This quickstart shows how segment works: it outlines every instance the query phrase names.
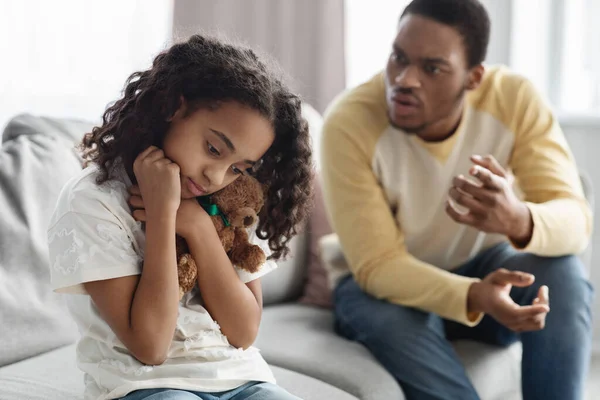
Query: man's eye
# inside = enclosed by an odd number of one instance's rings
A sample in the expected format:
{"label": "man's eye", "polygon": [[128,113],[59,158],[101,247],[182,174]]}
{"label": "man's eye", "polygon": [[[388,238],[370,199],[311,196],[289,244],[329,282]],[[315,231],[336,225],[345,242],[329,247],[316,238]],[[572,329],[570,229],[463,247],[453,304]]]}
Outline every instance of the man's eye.
{"label": "man's eye", "polygon": [[440,68],[434,65],[426,65],[424,69],[429,74],[435,75],[440,73],[441,72]]}
{"label": "man's eye", "polygon": [[407,59],[403,55],[396,53],[392,53],[390,57],[392,61],[399,65],[403,65],[407,64]]}
{"label": "man's eye", "polygon": [[213,146],[209,143],[207,143],[208,149],[210,153],[215,155],[218,156],[220,155],[220,152]]}

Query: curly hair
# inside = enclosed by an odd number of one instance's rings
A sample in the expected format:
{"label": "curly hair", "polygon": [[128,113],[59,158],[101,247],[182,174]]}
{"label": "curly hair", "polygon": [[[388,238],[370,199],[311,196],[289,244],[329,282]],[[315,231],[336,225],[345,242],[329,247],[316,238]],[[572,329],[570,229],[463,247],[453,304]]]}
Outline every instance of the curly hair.
{"label": "curly hair", "polygon": [[86,134],[81,145],[84,159],[99,166],[98,185],[110,179],[114,169],[121,164],[133,179],[133,163],[138,154],[150,145],[161,147],[170,124],[169,120],[179,108],[182,96],[193,112],[202,107],[214,107],[224,101],[234,101],[256,110],[272,123],[275,133],[274,141],[263,157],[254,175],[266,188],[265,204],[260,214],[256,232],[258,237],[268,242],[274,260],[284,257],[289,253],[289,240],[298,233],[311,207],[313,166],[308,124],[301,112],[301,99],[287,88],[278,74],[251,49],[211,37],[195,35],[183,42],[178,43],[157,55],[148,70],[135,72],[127,80],[121,98],[108,107],[103,115],[101,126],[94,127],[91,133]]}
{"label": "curly hair", "polygon": [[479,0],[413,0],[405,9],[400,18],[409,14],[422,16],[452,27],[456,29],[462,36],[465,44],[468,64],[470,68],[482,63],[486,57],[490,36],[491,23],[487,12],[485,8]]}

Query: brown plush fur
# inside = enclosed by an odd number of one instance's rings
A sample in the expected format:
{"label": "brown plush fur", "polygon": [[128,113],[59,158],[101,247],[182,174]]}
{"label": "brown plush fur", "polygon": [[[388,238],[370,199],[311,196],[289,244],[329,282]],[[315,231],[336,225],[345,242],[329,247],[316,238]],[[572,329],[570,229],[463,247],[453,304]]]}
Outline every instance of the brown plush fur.
{"label": "brown plush fur", "polygon": [[[227,187],[212,195],[212,203],[216,204],[231,224],[227,228],[219,215],[211,217],[223,246],[233,265],[251,273],[256,272],[266,259],[265,255],[259,246],[249,243],[247,228],[257,223],[257,216],[264,204],[264,188],[256,179],[247,175],[242,175]],[[195,286],[197,278],[197,267],[189,251],[187,244],[183,238],[177,236],[176,246],[178,261],[178,272],[180,291],[180,298]]]}

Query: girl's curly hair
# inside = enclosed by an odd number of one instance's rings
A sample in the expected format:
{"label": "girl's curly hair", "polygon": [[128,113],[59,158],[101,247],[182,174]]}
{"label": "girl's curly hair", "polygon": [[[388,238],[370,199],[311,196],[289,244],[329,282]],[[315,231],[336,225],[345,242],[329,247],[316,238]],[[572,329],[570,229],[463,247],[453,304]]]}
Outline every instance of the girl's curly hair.
{"label": "girl's curly hair", "polygon": [[122,163],[130,177],[134,177],[133,163],[138,154],[150,145],[161,147],[172,117],[179,107],[182,96],[192,111],[201,107],[214,106],[225,101],[236,101],[255,110],[272,122],[275,133],[274,142],[264,156],[259,167],[255,172],[255,177],[268,188],[256,232],[259,238],[268,240],[272,253],[271,258],[278,259],[287,255],[289,241],[298,231],[308,214],[312,197],[312,157],[308,125],[301,113],[301,99],[287,88],[280,77],[250,49],[201,35],[195,35],[184,42],[178,43],[156,56],[150,69],[133,73],[126,82],[122,97],[106,109],[100,126],[85,135],[81,147],[85,161],[97,164],[101,168],[98,184],[109,180],[118,163]]}

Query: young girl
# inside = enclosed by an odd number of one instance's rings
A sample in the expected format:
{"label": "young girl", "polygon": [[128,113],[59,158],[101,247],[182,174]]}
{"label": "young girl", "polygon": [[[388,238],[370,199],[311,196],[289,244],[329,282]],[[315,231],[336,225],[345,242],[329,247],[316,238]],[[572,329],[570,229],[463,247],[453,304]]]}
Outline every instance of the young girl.
{"label": "young girl", "polygon": [[[298,399],[274,384],[273,374],[253,344],[257,334],[262,310],[261,277],[276,267],[274,261],[287,253],[287,245],[307,213],[307,201],[310,195],[311,155],[307,124],[301,115],[301,103],[252,51],[198,35],[158,55],[150,69],[130,75],[121,98],[106,110],[102,124],[84,138],[82,146],[90,165],[65,185],[57,204],[48,233],[53,288],[59,292],[82,294],[67,300],[82,335],[77,347],[77,363],[85,373],[86,399],[158,400],[163,399]],[[240,174],[251,174],[268,187],[266,202],[250,238],[271,256],[256,274],[248,274],[231,265],[211,221],[195,197],[213,194],[233,182]],[[198,267],[198,288],[179,299],[175,243],[176,233],[186,239]]]}

